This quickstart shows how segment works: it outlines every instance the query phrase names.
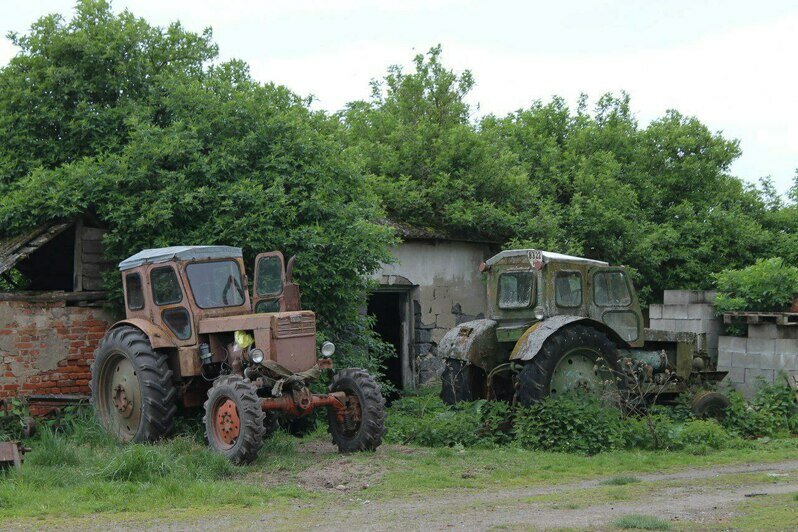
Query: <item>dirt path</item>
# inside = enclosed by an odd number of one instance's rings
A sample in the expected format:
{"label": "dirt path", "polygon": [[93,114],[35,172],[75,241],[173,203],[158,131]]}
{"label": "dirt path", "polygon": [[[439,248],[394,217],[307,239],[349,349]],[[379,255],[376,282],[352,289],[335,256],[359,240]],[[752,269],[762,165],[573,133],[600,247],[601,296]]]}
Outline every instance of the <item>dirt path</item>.
{"label": "dirt path", "polygon": [[[278,512],[238,509],[210,515],[147,519],[105,515],[92,518],[82,518],[57,524],[55,528],[91,530],[123,529],[128,530],[261,530],[265,529],[367,530],[446,530],[451,529],[482,530],[494,528],[527,529],[576,528],[596,529],[606,528],[618,517],[631,514],[645,514],[682,524],[690,529],[722,524],[734,515],[735,507],[752,496],[798,492],[798,459],[773,463],[732,465],[667,473],[635,474],[637,482],[623,486],[607,486],[606,478],[551,486],[528,488],[443,491],[423,496],[411,496],[397,500],[368,500],[357,490],[342,492],[338,499],[322,504],[299,501],[294,508]],[[627,495],[620,500],[605,500],[613,489],[622,491]]]}
{"label": "dirt path", "polygon": [[[553,508],[552,502],[528,503],[528,499],[544,495],[563,494],[602,486],[602,479],[560,485],[551,487],[447,494],[445,498],[417,499],[398,502],[362,502],[361,507],[345,510],[325,509],[321,529],[340,530],[351,529],[343,523],[359,523],[359,530],[438,529],[462,528],[471,530],[495,527],[550,528],[600,527],[623,515],[642,514],[657,516],[663,519],[703,523],[717,522],[748,496],[798,492],[798,459],[774,464],[749,464],[719,467],[708,470],[692,470],[674,473],[635,475],[642,482],[660,482],[669,486],[634,500],[584,506],[576,509]],[[780,483],[751,484],[734,488],[724,481],[712,486],[712,479],[722,480],[723,476],[752,473],[788,474],[792,480]]]}

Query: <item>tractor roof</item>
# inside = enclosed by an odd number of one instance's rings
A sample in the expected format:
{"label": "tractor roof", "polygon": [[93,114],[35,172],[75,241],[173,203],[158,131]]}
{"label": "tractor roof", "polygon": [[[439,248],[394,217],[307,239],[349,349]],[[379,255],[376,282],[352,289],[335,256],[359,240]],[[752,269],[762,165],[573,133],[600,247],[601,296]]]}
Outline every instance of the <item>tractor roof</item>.
{"label": "tractor roof", "polygon": [[501,261],[506,258],[521,256],[529,256],[530,252],[541,255],[544,263],[553,262],[564,262],[584,264],[599,266],[609,266],[607,262],[580,257],[561,254],[552,252],[529,249],[515,249],[513,250],[505,250],[492,257],[486,261],[486,266],[491,266]]}
{"label": "tractor roof", "polygon": [[175,246],[169,247],[143,250],[128,258],[119,263],[119,267],[120,271],[128,270],[146,264],[150,264],[166,262],[173,260],[201,260],[223,258],[238,258],[242,257],[242,252],[241,248],[228,246]]}

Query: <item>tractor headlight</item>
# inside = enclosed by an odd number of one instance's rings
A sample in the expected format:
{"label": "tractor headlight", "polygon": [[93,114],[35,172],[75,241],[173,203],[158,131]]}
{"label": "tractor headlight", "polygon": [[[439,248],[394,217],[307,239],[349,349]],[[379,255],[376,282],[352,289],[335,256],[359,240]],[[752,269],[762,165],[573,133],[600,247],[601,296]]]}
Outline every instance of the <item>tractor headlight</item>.
{"label": "tractor headlight", "polygon": [[265,356],[263,350],[255,348],[249,351],[249,358],[252,363],[257,364],[261,364],[263,361]]}
{"label": "tractor headlight", "polygon": [[321,351],[321,355],[327,358],[331,357],[335,351],[335,346],[332,342],[326,341],[322,344]]}
{"label": "tractor headlight", "polygon": [[545,313],[543,308],[541,307],[535,307],[534,312],[535,318],[539,320],[543,320],[545,317]]}

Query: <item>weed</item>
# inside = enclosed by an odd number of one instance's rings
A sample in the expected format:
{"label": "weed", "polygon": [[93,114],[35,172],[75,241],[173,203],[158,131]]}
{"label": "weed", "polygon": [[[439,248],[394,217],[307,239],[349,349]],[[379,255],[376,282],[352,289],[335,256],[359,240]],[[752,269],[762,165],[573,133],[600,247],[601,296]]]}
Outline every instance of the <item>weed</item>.
{"label": "weed", "polygon": [[117,480],[137,482],[151,482],[170,473],[173,461],[166,459],[154,446],[139,444],[134,444],[126,447],[120,452],[111,458],[107,465],[100,471],[100,478],[107,480]]}
{"label": "weed", "polygon": [[617,476],[601,481],[601,484],[608,485],[624,485],[641,482],[638,478],[630,476]]}
{"label": "weed", "polygon": [[75,445],[71,443],[48,428],[44,428],[40,431],[40,435],[33,450],[27,458],[27,465],[33,464],[43,466],[66,466],[77,465],[80,461],[77,450]]}
{"label": "weed", "polygon": [[669,522],[653,516],[639,515],[632,514],[617,519],[612,523],[615,527],[623,529],[654,530],[669,530],[672,528]]}

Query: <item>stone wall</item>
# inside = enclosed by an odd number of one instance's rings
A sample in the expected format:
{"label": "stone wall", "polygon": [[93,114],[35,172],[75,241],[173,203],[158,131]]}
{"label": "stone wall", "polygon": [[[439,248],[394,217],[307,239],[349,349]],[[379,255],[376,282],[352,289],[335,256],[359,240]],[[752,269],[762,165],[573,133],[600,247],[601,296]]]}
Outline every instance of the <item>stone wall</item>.
{"label": "stone wall", "polygon": [[773,323],[748,324],[748,337],[720,336],[719,341],[719,352],[718,369],[729,372],[727,379],[737,390],[750,397],[754,392],[760,379],[772,384],[781,371],[794,378],[798,377],[798,325],[777,325]]}
{"label": "stone wall", "polygon": [[707,351],[713,360],[717,360],[718,352],[718,339],[723,329],[722,320],[715,315],[715,309],[713,303],[716,293],[712,291],[690,290],[664,290],[663,304],[652,304],[649,308],[650,329],[680,332],[690,332],[704,334],[698,341],[704,341],[705,345],[699,346]]}
{"label": "stone wall", "polygon": [[436,379],[444,367],[436,355],[438,343],[446,332],[458,324],[484,316],[487,304],[485,283],[479,268],[480,263],[493,255],[494,251],[489,244],[460,241],[431,240],[408,240],[392,250],[397,261],[386,265],[374,276],[382,282],[395,275],[407,280],[413,287],[411,293],[413,316],[413,333],[412,346],[418,383],[422,384]]}
{"label": "stone wall", "polygon": [[90,365],[97,345],[112,321],[112,317],[102,308],[92,307],[67,306],[65,301],[37,302],[13,300],[0,302],[0,370],[3,376],[0,388],[0,398],[46,394],[89,395]]}

